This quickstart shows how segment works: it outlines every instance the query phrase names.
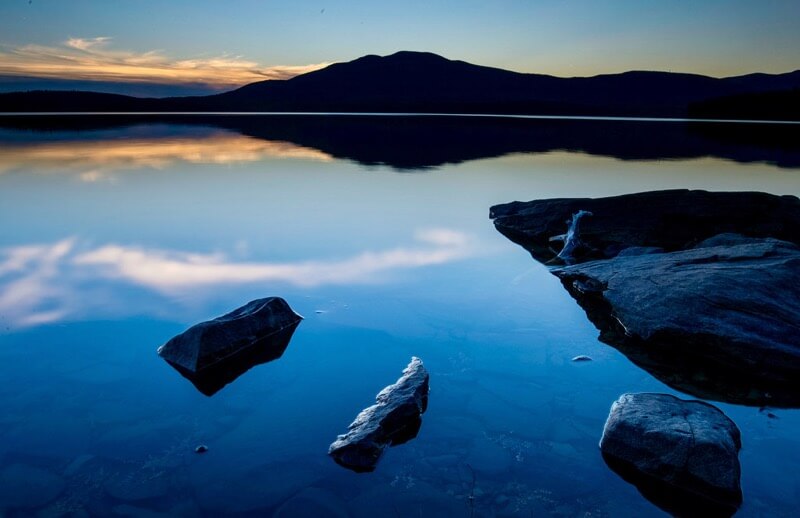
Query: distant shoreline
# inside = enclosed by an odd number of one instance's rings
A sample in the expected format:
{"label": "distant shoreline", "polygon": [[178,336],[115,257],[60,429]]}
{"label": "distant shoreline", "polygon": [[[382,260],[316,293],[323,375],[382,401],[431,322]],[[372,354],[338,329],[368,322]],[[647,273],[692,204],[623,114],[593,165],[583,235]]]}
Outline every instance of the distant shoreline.
{"label": "distant shoreline", "polygon": [[10,118],[17,117],[144,117],[196,116],[251,117],[289,116],[344,117],[447,117],[517,119],[546,120],[575,120],[598,121],[683,123],[687,122],[714,123],[800,125],[800,121],[788,120],[699,118],[653,117],[597,116],[561,115],[492,114],[474,113],[442,113],[410,112],[406,113],[394,112],[215,112],[211,111],[139,112],[135,111],[125,112],[121,111],[99,112],[0,112],[0,117]]}

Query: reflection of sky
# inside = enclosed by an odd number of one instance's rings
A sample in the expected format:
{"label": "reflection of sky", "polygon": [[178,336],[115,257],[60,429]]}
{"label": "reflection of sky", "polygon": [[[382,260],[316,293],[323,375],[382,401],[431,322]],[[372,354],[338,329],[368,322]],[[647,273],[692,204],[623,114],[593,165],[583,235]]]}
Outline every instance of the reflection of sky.
{"label": "reflection of sky", "polygon": [[223,253],[205,254],[109,245],[81,251],[73,238],[46,245],[27,245],[0,250],[0,314],[13,326],[26,326],[54,322],[74,315],[85,316],[103,304],[101,293],[95,293],[92,285],[101,282],[127,284],[174,296],[201,290],[252,283],[288,284],[309,288],[330,284],[356,284],[381,282],[394,271],[443,264],[466,258],[475,252],[468,235],[445,229],[429,229],[416,232],[414,245],[379,251],[366,251],[338,260],[310,260],[294,262],[249,262],[233,261]]}
{"label": "reflection of sky", "polygon": [[[135,128],[93,133],[92,139],[61,138],[54,134],[31,140],[5,138],[0,159],[0,263],[0,318],[17,326],[112,315],[169,314],[189,303],[198,309],[214,303],[222,295],[233,304],[245,295],[254,297],[286,291],[299,294],[371,283],[401,289],[408,281],[437,283],[437,289],[447,289],[440,275],[466,275],[474,268],[491,268],[494,261],[521,253],[494,230],[488,218],[489,206],[507,201],[566,196],[600,196],[667,188],[703,188],[717,190],[757,190],[781,194],[800,194],[797,171],[760,164],[741,164],[713,159],[670,161],[625,161],[573,153],[517,154],[415,173],[394,174],[391,169],[335,160],[315,150],[220,131],[176,126],[150,130]],[[114,179],[110,182],[74,181],[101,178]]]}
{"label": "reflection of sky", "polygon": [[0,156],[0,174],[15,170],[58,173],[75,173],[84,181],[95,181],[109,178],[115,171],[146,168],[165,169],[178,162],[214,164],[220,165],[259,161],[265,158],[292,158],[318,160],[331,160],[330,156],[320,151],[281,141],[269,141],[223,131],[211,131],[199,135],[183,136],[133,136],[121,139],[59,140],[7,143],[2,145],[3,152]]}
{"label": "reflection of sky", "polygon": [[[148,489],[167,478],[166,496],[136,502],[135,509],[154,506],[169,514],[199,514],[198,507],[177,507],[195,500],[205,514],[218,515],[235,505],[244,512],[274,508],[308,486],[327,487],[332,507],[370,514],[416,516],[419,509],[441,510],[443,516],[462,516],[473,473],[489,498],[477,498],[476,516],[494,513],[495,495],[508,495],[508,514],[649,515],[657,510],[604,465],[596,446],[610,403],[624,391],[672,391],[597,339],[597,332],[555,277],[493,229],[487,215],[490,204],[560,196],[599,196],[654,189],[686,187],[799,194],[797,170],[708,159],[671,162],[634,162],[563,152],[479,160],[419,173],[397,174],[390,169],[308,156],[287,160],[265,152],[252,161],[220,162],[213,153],[239,154],[234,139],[201,159],[171,158],[159,166],[130,162],[103,170],[114,182],[76,182],[84,168],[77,162],[14,162],[0,176],[0,434],[0,457],[5,462],[35,463],[67,479],[64,499],[81,498],[87,479],[98,484],[92,500],[108,503],[105,475],[121,472]],[[281,359],[254,368],[209,400],[155,355],[156,348],[189,325],[222,314],[255,298],[279,294],[305,317]],[[431,374],[431,401],[418,438],[385,454],[377,471],[366,477],[346,472],[326,457],[327,446],[381,387],[395,380],[411,355],[421,356]],[[746,512],[752,515],[789,514],[798,506],[795,478],[785,476],[795,468],[800,413],[780,410],[776,420],[755,409],[718,404],[740,427],[747,446],[741,453]],[[205,137],[176,133],[163,140],[201,143]],[[51,142],[88,158],[80,142]],[[210,446],[207,456],[194,455],[197,443]],[[570,362],[579,353],[593,357],[593,362]]]}

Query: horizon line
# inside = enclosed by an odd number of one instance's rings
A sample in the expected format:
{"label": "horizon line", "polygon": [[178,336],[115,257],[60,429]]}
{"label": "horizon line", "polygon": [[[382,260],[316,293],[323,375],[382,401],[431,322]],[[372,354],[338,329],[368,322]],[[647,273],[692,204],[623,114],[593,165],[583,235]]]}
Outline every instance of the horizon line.
{"label": "horizon line", "polygon": [[180,112],[120,112],[0,112],[0,117],[50,117],[89,116],[209,116],[348,116],[371,117],[447,117],[500,118],[543,120],[573,120],[623,122],[653,122],[674,123],[689,122],[712,123],[759,124],[792,125],[800,125],[800,120],[738,119],[694,118],[652,117],[594,116],[499,114],[461,113],[413,112],[212,112]]}

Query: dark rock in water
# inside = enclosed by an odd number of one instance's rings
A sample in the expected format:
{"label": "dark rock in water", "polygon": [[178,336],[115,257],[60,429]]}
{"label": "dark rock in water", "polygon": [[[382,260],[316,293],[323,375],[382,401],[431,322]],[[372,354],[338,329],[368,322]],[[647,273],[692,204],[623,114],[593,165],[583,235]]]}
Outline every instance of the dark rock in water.
{"label": "dark rock in water", "polygon": [[[792,406],[800,404],[800,251],[794,244],[772,239],[756,239],[726,235],[713,238],[694,249],[678,252],[618,257],[553,270],[601,332],[600,339],[618,348],[633,361],[672,386],[699,397],[753,405]],[[587,284],[603,287],[594,291],[585,290]]]}
{"label": "dark rock in water", "polygon": [[753,192],[709,192],[697,190],[666,190],[595,199],[583,198],[550,199],[525,202],[513,202],[492,207],[489,212],[497,230],[514,242],[524,247],[540,262],[547,263],[556,259],[561,250],[553,249],[552,238],[565,233],[570,219],[580,211],[591,211],[592,217],[581,220],[579,237],[585,253],[574,256],[578,262],[588,260],[614,257],[623,249],[631,247],[653,247],[671,251],[687,249],[706,239],[721,233],[736,233],[751,237],[771,237],[800,244],[800,200],[792,196],[782,196]]}
{"label": "dark rock in water", "polygon": [[592,358],[586,355],[580,355],[573,357],[571,361],[574,362],[587,362],[592,361]]}
{"label": "dark rock in water", "polygon": [[209,397],[254,366],[277,359],[282,355],[302,317],[296,314],[282,298],[272,297],[255,300],[232,312],[210,321],[198,324],[170,340],[158,349],[158,354],[195,385],[198,390]]}
{"label": "dark rock in water", "polygon": [[672,387],[698,397],[759,406],[800,406],[800,249],[800,201],[796,197],[754,193],[713,193],[702,191],[675,190],[643,193],[599,199],[557,199],[500,205],[490,209],[498,231],[525,247],[542,263],[562,263],[559,251],[551,248],[551,237],[569,228],[567,219],[583,210],[591,210],[593,217],[582,220],[578,237],[583,246],[581,255],[571,254],[573,264],[552,270],[601,332],[600,340],[619,349],[632,361]]}
{"label": "dark rock in water", "polygon": [[205,453],[208,451],[208,447],[205,445],[198,445],[195,449],[195,453],[196,453],[200,454]]}
{"label": "dark rock in water", "polygon": [[347,433],[339,436],[330,446],[329,453],[337,463],[356,472],[370,472],[374,470],[386,447],[402,444],[416,437],[421,425],[421,415],[427,408],[429,385],[429,375],[419,358],[413,357],[401,376],[395,383],[384,388],[376,397],[376,404],[363,410],[349,426]]}
{"label": "dark rock in water", "polygon": [[604,458],[610,467],[626,480],[637,486],[645,497],[672,514],[680,516],[731,516],[738,508],[742,500],[738,454],[741,447],[740,434],[735,424],[716,407],[699,401],[686,401],[667,394],[624,394],[613,404],[604,428],[600,446]]}

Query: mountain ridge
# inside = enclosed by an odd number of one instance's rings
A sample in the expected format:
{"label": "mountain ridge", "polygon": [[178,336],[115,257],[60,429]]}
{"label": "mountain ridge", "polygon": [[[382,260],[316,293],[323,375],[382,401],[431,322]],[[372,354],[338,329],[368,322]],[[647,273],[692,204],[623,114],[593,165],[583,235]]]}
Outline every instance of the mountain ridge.
{"label": "mountain ridge", "polygon": [[[94,98],[92,92],[18,92],[0,95],[0,112],[119,111],[332,112],[494,113],[501,114],[613,116],[682,117],[713,115],[723,119],[732,103],[720,101],[731,97],[747,104],[750,95],[769,113],[790,120],[800,120],[795,100],[800,97],[800,70],[781,74],[756,73],[717,79],[698,74],[640,70],[584,77],[563,78],[549,75],[524,73],[448,59],[429,52],[401,51],[387,56],[367,55],[348,62],[339,63],[285,80],[267,80],[248,84],[234,90],[211,95],[156,98],[139,98],[130,96]],[[763,103],[787,102],[788,109],[785,114],[777,107]],[[760,109],[746,111],[756,119]],[[770,95],[780,91],[786,95]]]}

